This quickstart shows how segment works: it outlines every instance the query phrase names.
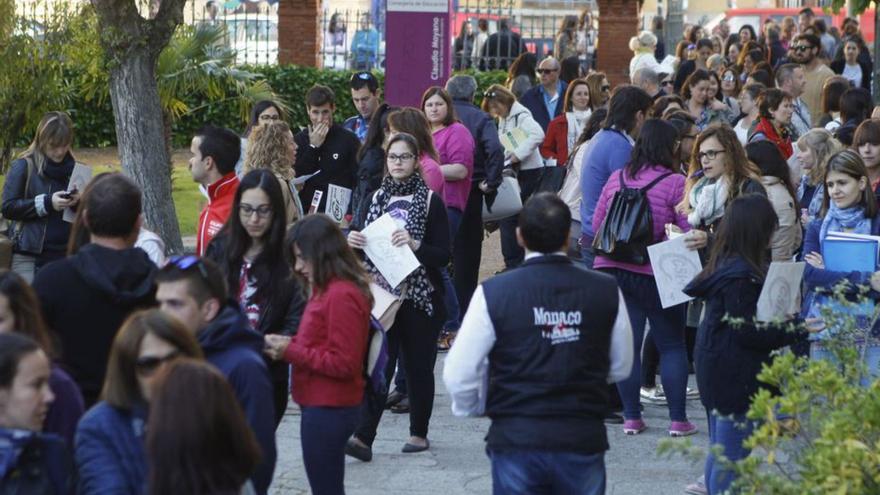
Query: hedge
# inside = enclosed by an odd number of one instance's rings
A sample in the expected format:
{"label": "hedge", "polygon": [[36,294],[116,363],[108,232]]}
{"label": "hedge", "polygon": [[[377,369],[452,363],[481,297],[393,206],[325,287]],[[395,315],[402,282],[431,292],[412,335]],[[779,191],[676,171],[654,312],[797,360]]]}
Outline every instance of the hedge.
{"label": "hedge", "polygon": [[[357,112],[349,96],[348,83],[352,73],[348,71],[323,70],[309,67],[277,66],[253,66],[246,69],[264,76],[275,92],[286,101],[291,111],[288,121],[293,127],[304,127],[308,121],[303,99],[306,92],[314,84],[321,84],[332,88],[337,96],[336,120],[340,122]],[[100,101],[87,101],[83,99],[76,99],[70,102],[68,110],[76,126],[77,147],[89,148],[116,146],[115,127],[110,100]],[[194,131],[206,123],[241,131],[247,123],[241,119],[235,102],[230,100],[205,104],[202,95],[192,95],[186,99],[189,107],[198,109],[178,120],[173,127],[173,146],[186,148]],[[504,82],[507,73],[501,71],[485,72],[466,71],[477,78],[478,86],[477,101],[481,99],[483,91],[491,84]],[[381,83],[385,75],[376,74]]]}

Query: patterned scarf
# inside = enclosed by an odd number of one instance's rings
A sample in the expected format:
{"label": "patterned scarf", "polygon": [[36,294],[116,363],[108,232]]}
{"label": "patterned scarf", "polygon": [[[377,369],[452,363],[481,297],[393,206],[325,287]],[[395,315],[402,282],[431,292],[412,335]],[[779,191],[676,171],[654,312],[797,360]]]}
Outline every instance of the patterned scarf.
{"label": "patterned scarf", "polygon": [[700,178],[690,191],[689,200],[692,210],[688,217],[688,222],[692,227],[697,228],[704,226],[708,226],[723,216],[728,197],[728,184],[725,175],[717,179],[710,179],[706,177]]}
{"label": "patterned scarf", "polygon": [[820,240],[824,241],[829,232],[836,232],[845,231],[858,234],[871,234],[871,219],[866,218],[864,207],[857,205],[842,209],[837,207],[833,201],[831,201],[825,217],[822,222],[820,230]]}
{"label": "patterned scarf", "polygon": [[[815,186],[815,191],[807,208],[809,220],[811,221],[818,217],[824,198],[824,187],[821,183]],[[806,189],[809,187],[808,180],[808,176],[802,176],[797,190],[798,200],[801,201],[806,193]]]}
{"label": "patterned scarf", "polygon": [[[429,189],[419,173],[415,173],[403,182],[397,182],[389,176],[385,176],[368,210],[365,225],[369,225],[384,214],[391,198],[412,195],[412,200],[408,208],[407,219],[405,228],[413,239],[417,241],[422,241],[425,235],[428,206]],[[427,276],[427,272],[425,266],[420,266],[403,282],[405,293],[404,298],[412,301],[416,307],[433,317],[433,308],[431,297],[434,289]],[[401,296],[401,289],[390,286],[372,262],[366,257],[366,266],[375,281],[381,286],[396,296]]]}

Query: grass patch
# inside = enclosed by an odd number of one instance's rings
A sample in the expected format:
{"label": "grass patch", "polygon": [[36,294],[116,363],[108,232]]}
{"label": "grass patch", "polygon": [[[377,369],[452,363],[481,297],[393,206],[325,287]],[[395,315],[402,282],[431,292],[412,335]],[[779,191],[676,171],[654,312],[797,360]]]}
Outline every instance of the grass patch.
{"label": "grass patch", "polygon": [[[187,167],[176,166],[173,172],[172,195],[182,237],[196,234],[199,213],[207,201],[204,195],[199,191],[198,184],[193,181]],[[119,171],[119,167],[111,165],[93,165],[96,175],[104,172]],[[2,189],[5,179],[5,175],[0,175],[0,189]]]}

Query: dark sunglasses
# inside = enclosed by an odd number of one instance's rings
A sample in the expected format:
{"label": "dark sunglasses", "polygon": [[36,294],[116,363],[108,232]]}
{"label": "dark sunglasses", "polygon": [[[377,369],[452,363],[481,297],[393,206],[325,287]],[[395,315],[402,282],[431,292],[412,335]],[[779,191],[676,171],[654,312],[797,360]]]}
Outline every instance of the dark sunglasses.
{"label": "dark sunglasses", "polygon": [[171,257],[168,262],[168,265],[173,266],[185,272],[194,267],[196,267],[204,281],[208,282],[208,274],[204,264],[200,257],[193,255],[180,255]]}
{"label": "dark sunglasses", "polygon": [[610,91],[611,87],[610,85],[603,85],[602,87],[601,85],[601,90],[604,91]]}
{"label": "dark sunglasses", "polygon": [[661,82],[662,87],[663,86],[670,86],[674,85],[674,82],[670,80],[665,80]]}
{"label": "dark sunglasses", "polygon": [[559,69],[536,69],[536,73],[541,74],[550,74],[555,72]]}
{"label": "dark sunglasses", "polygon": [[483,97],[488,99],[492,99],[496,97],[497,95],[495,91],[487,91],[483,93]]}
{"label": "dark sunglasses", "polygon": [[801,52],[813,49],[813,47],[809,45],[797,45],[799,46],[795,46],[792,48],[794,51]]}
{"label": "dark sunglasses", "polygon": [[137,359],[135,363],[135,372],[143,377],[149,377],[155,373],[161,365],[177,358],[181,353],[174,351],[164,356],[146,356]]}

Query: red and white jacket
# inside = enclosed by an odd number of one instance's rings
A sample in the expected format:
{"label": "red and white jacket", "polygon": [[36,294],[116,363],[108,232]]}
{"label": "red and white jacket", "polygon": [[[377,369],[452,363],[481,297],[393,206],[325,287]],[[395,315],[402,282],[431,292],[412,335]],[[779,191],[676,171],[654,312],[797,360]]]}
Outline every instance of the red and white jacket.
{"label": "red and white jacket", "polygon": [[201,213],[199,219],[197,238],[196,252],[199,256],[203,256],[208,245],[213,238],[221,229],[230,215],[233,200],[239,185],[239,181],[234,172],[230,172],[219,180],[208,186],[208,203]]}

